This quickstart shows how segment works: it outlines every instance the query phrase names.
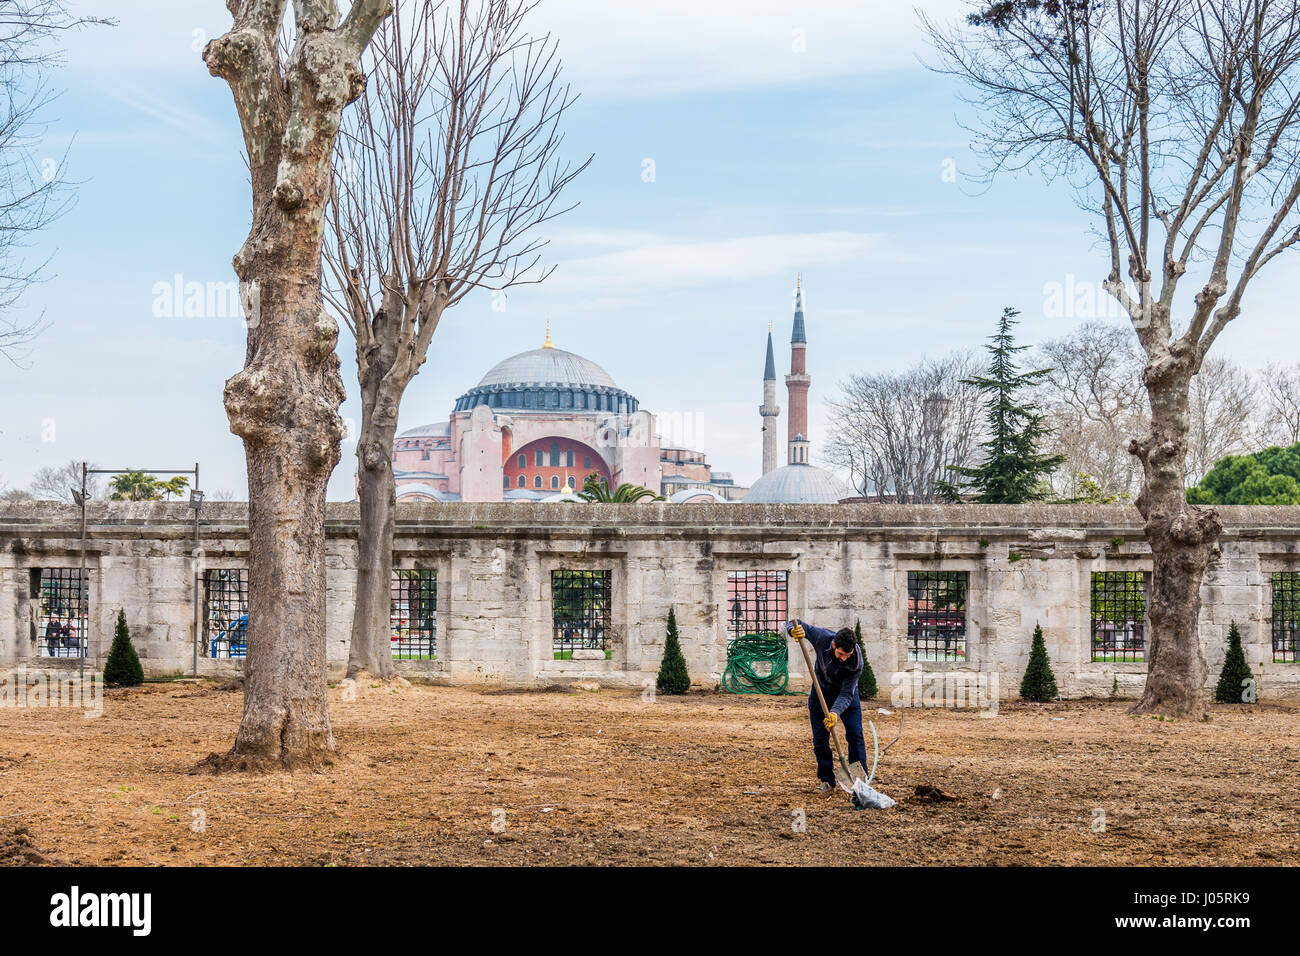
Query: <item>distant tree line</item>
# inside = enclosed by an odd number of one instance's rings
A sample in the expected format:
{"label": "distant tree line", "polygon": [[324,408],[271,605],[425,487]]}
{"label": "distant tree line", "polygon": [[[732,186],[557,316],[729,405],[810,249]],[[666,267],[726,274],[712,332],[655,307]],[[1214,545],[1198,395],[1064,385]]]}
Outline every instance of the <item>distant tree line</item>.
{"label": "distant tree line", "polygon": [[[987,397],[972,383],[990,372],[990,356],[960,350],[940,359],[925,359],[901,371],[855,374],[842,384],[831,403],[831,424],[825,456],[830,464],[847,473],[857,494],[897,502],[942,500],[944,488],[987,459]],[[1096,320],[1083,323],[1063,337],[1047,340],[1028,353],[1023,366],[1044,373],[1027,386],[1026,398],[1041,411],[1046,428],[1036,453],[1064,459],[1046,475],[1048,499],[1102,503],[1134,500],[1142,485],[1142,464],[1128,452],[1128,441],[1148,430],[1149,408],[1142,380],[1143,358],[1130,329],[1119,323]],[[1207,358],[1190,387],[1188,452],[1184,478],[1189,488],[1203,483],[1222,460],[1300,444],[1300,361],[1251,370],[1223,357]],[[1244,503],[1226,499],[1222,474],[1194,500],[1203,503]],[[1291,473],[1270,471],[1278,460],[1267,456],[1249,470],[1257,490],[1264,478]],[[1274,480],[1268,503],[1288,493]],[[1238,460],[1231,475],[1241,478],[1247,466]]]}

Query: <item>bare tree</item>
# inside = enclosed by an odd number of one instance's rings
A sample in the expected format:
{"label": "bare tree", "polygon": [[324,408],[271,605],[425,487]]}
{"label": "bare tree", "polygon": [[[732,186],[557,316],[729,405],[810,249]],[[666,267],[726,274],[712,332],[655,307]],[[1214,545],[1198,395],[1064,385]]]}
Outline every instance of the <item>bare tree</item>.
{"label": "bare tree", "polygon": [[1274,363],[1267,366],[1261,377],[1261,390],[1266,418],[1265,429],[1268,442],[1289,446],[1300,443],[1300,362],[1290,364]]}
{"label": "bare tree", "polygon": [[1259,413],[1258,389],[1249,371],[1222,357],[1208,357],[1189,388],[1187,453],[1184,480],[1189,487],[1197,484],[1222,457],[1251,453],[1265,446],[1263,421]]}
{"label": "bare tree", "polygon": [[[1110,258],[1105,287],[1129,315],[1145,355],[1144,380],[1151,408],[1149,432],[1129,444],[1144,468],[1144,488],[1136,500],[1153,554],[1147,682],[1134,712],[1197,718],[1207,713],[1207,667],[1199,637],[1202,580],[1207,563],[1217,559],[1222,523],[1214,509],[1188,505],[1183,484],[1189,443],[1189,386],[1219,335],[1241,312],[1245,293],[1258,272],[1300,239],[1294,212],[1300,189],[1296,126],[1300,113],[1300,11],[1293,0],[1006,0],[974,3],[965,25],[948,27],[920,14],[946,71],[969,84],[980,112],[977,144],[989,161],[988,174],[1032,165],[1071,181],[1083,208],[1093,215]],[[1204,280],[1190,301],[1179,295],[1189,267]]]}
{"label": "bare tree", "polygon": [[392,675],[389,627],[395,492],[392,458],[398,411],[405,390],[425,361],[433,335],[444,313],[476,289],[500,289],[544,279],[551,270],[538,268],[542,241],[535,228],[567,210],[557,204],[561,191],[588,163],[573,167],[560,158],[560,119],[574,100],[561,81],[555,42],[525,33],[524,20],[534,3],[515,0],[406,0],[380,30],[372,48],[372,83],[343,127],[336,149],[336,193],[330,208],[326,260],[329,266],[328,298],[354,335],[363,416],[358,439],[360,521],[357,587],[348,672]]}
{"label": "bare tree", "polygon": [[1048,369],[1036,396],[1053,427],[1051,452],[1067,455],[1068,464],[1052,481],[1059,497],[1072,498],[1082,493],[1083,475],[1092,480],[1104,495],[1130,499],[1137,494],[1141,480],[1141,466],[1127,450],[1129,439],[1147,426],[1147,403],[1141,377],[1143,362],[1130,329],[1102,321],[1088,321],[1067,335],[1041,344],[1037,366]]}
{"label": "bare tree", "polygon": [[[62,466],[49,466],[38,469],[34,476],[29,489],[33,496],[41,500],[60,500],[73,503],[72,488],[80,489],[82,481],[82,462],[73,460]],[[104,486],[99,476],[90,475],[87,479],[87,487],[92,498],[102,495]],[[89,469],[97,469],[97,465],[89,462]]]}
{"label": "bare tree", "polygon": [[243,131],[252,188],[252,229],[233,260],[249,324],[244,368],[225,383],[224,401],[232,431],[244,440],[248,471],[250,542],[249,622],[244,711],[237,737],[229,754],[208,758],[212,768],[251,769],[318,765],[328,762],[337,748],[330,725],[326,682],[324,524],[327,479],[339,459],[344,428],[338,410],[345,395],[336,352],[337,324],[322,307],[321,248],[324,209],[331,193],[333,147],[344,108],[362,93],[366,80],[358,65],[362,53],[391,9],[388,0],[354,0],[341,18],[337,0],[293,0],[291,41],[282,49],[279,41],[289,0],[226,0],[235,22],[229,32],[208,44],[203,55],[211,73],[228,81]]}
{"label": "bare tree", "polygon": [[840,398],[830,401],[831,423],[825,455],[830,463],[848,472],[853,485],[861,495],[904,503],[937,500],[939,482],[952,479],[951,468],[970,464],[980,438],[982,400],[978,390],[965,382],[984,371],[973,353],[965,352],[938,360],[924,361],[901,373],[851,376],[840,388]]}
{"label": "bare tree", "polygon": [[41,279],[49,260],[30,261],[28,253],[35,235],[55,220],[71,206],[71,193],[64,172],[65,163],[52,157],[38,158],[32,154],[45,129],[44,116],[55,95],[49,84],[50,72],[62,64],[62,52],[54,42],[61,33],[89,25],[111,25],[110,19],[72,16],[65,0],[10,0],[0,6],[0,116],[0,354],[17,363],[43,326],[41,318],[18,317],[13,314],[30,286]]}

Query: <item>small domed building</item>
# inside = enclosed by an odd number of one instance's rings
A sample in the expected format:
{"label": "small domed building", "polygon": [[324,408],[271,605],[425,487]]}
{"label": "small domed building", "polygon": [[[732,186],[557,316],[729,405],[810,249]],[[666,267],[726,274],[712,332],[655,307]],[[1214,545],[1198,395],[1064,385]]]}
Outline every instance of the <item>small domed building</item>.
{"label": "small domed building", "polygon": [[[402,431],[395,439],[393,463],[399,501],[549,501],[571,497],[593,472],[612,488],[626,482],[673,495],[671,500],[738,500],[746,490],[731,483],[730,476],[714,475],[702,452],[661,447],[652,415],[600,365],[580,355],[553,346],[548,328],[543,346],[502,359],[456,401],[449,420]],[[677,481],[665,489],[665,468]],[[690,472],[689,480],[678,474],[685,466]],[[686,483],[693,495],[680,495]]]}

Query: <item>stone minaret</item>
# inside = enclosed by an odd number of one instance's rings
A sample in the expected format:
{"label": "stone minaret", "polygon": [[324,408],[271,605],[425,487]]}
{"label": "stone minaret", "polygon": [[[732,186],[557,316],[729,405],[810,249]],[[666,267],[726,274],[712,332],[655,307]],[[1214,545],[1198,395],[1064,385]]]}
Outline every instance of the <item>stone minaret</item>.
{"label": "stone minaret", "polygon": [[788,396],[788,464],[808,463],[807,396],[812,378],[806,373],[806,341],[800,276],[797,280],[797,285],[791,347],[791,361],[790,374],[786,376]]}
{"label": "stone minaret", "polygon": [[777,467],[777,419],[781,410],[776,403],[776,376],[771,327],[769,322],[766,357],[763,385],[763,403],[759,409],[762,420],[762,474],[766,474]]}

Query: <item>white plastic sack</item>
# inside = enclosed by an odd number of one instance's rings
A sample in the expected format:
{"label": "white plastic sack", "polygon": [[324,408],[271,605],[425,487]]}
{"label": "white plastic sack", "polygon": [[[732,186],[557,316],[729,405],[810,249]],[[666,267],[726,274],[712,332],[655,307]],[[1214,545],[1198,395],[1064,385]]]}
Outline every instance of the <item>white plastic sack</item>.
{"label": "white plastic sack", "polygon": [[896,801],[873,788],[865,780],[857,780],[853,787],[853,796],[855,805],[860,808],[888,809],[896,805]]}

